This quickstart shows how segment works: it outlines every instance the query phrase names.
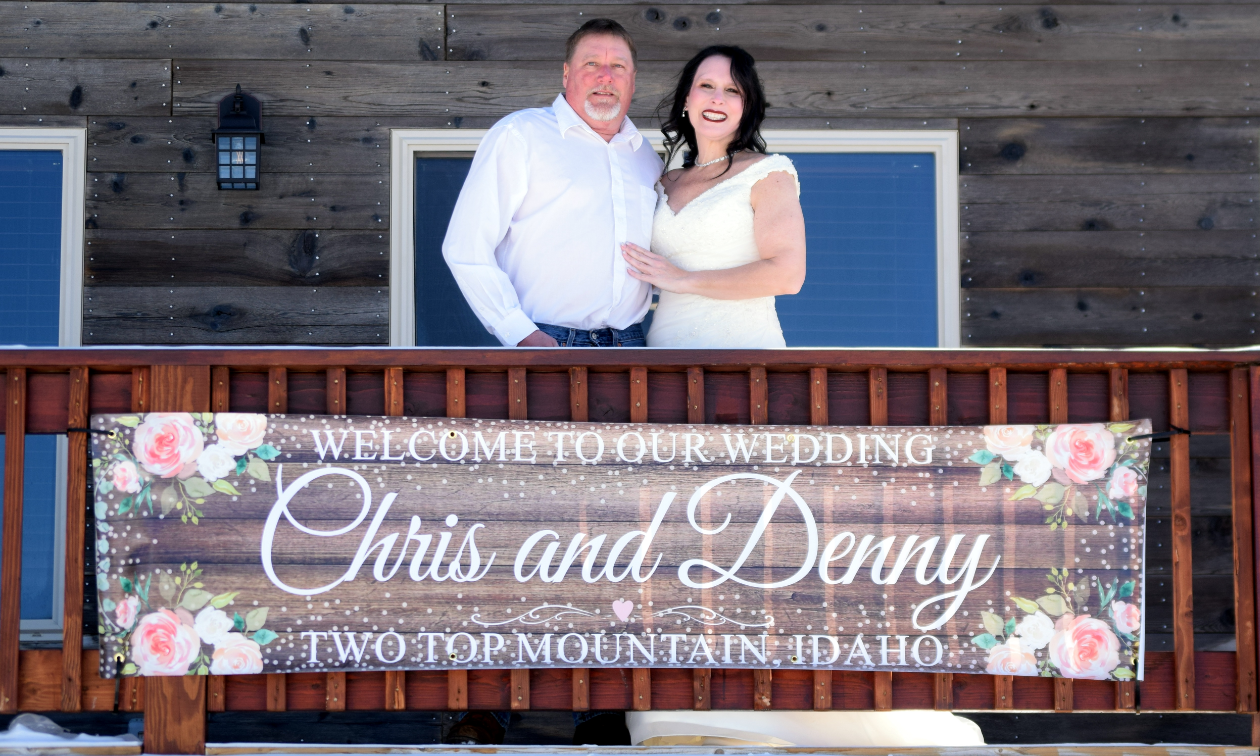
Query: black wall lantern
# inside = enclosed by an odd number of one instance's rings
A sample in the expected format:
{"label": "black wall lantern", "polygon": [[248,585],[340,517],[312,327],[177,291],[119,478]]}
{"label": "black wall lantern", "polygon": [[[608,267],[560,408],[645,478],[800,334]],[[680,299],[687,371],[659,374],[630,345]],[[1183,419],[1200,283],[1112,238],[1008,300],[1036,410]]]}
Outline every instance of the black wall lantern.
{"label": "black wall lantern", "polygon": [[218,128],[213,132],[212,138],[216,146],[218,188],[222,190],[255,190],[259,188],[260,147],[265,141],[261,128],[261,107],[258,99],[243,93],[238,83],[235,93],[222,99],[219,104]]}

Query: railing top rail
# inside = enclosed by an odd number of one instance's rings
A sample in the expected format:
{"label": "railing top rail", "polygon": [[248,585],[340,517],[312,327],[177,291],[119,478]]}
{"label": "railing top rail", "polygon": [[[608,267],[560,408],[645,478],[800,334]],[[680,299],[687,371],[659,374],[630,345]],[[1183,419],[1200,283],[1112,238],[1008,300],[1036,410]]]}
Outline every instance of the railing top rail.
{"label": "railing top rail", "polygon": [[0,368],[23,367],[37,371],[83,366],[100,369],[145,365],[221,365],[244,368],[284,365],[294,369],[318,369],[341,366],[427,368],[463,367],[561,369],[573,366],[600,368],[639,366],[668,370],[697,366],[718,370],[761,366],[777,369],[801,369],[820,366],[847,372],[876,367],[910,370],[944,367],[964,371],[1001,367],[1031,370],[1060,368],[1091,371],[1115,368],[1163,370],[1172,368],[1218,370],[1260,363],[1260,347],[1243,350],[1155,349],[1144,350],[984,349],[836,349],[812,348],[769,350],[705,349],[532,349],[327,347],[249,347],[217,348],[169,347],[69,348],[0,348]]}

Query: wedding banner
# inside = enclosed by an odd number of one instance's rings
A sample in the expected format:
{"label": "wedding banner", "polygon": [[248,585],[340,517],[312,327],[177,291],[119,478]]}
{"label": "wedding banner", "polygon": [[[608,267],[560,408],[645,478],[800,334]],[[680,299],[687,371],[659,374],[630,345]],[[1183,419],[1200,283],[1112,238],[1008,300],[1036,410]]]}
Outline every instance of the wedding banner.
{"label": "wedding banner", "polygon": [[102,675],[236,674],[340,670],[630,666],[912,670],[1126,680],[1141,679],[1145,513],[1150,446],[1148,421],[1099,424],[968,427],[832,427],[618,424],[430,418],[154,413],[94,416],[92,438]]}

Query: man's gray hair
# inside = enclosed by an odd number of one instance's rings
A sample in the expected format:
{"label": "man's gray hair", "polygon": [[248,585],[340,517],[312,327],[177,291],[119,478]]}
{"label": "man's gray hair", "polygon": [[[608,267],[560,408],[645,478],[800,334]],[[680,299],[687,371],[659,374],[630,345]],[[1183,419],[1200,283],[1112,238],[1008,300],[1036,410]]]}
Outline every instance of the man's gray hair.
{"label": "man's gray hair", "polygon": [[630,49],[633,64],[637,67],[637,50],[634,40],[626,29],[617,21],[605,18],[598,18],[589,20],[571,34],[567,41],[565,63],[571,63],[577,46],[583,38],[593,35],[610,35],[622,39]]}

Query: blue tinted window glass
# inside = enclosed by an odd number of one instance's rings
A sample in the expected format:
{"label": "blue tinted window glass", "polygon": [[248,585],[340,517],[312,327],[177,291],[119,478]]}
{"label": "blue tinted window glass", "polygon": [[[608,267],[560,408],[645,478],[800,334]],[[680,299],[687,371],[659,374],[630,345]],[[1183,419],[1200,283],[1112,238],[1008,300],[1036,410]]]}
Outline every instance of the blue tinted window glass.
{"label": "blue tinted window glass", "polygon": [[[23,519],[21,604],[20,615],[22,620],[48,620],[60,615],[60,607],[53,607],[56,530],[56,436],[26,436],[23,496]],[[4,465],[0,464],[0,502],[3,502]],[[0,434],[0,460],[5,448],[5,437]],[[0,508],[0,524],[4,518]]]}
{"label": "blue tinted window glass", "polygon": [[471,158],[416,158],[415,215],[415,261],[416,345],[421,346],[500,346],[499,341],[482,326],[467,303],[442,256],[442,244],[457,199],[471,164]]}
{"label": "blue tinted window glass", "polygon": [[55,151],[0,150],[0,280],[5,284],[0,289],[0,344],[23,344],[31,346],[57,346],[59,337],[61,229],[62,152]]}
{"label": "blue tinted window glass", "polygon": [[806,224],[808,265],[806,281],[799,295],[778,297],[776,305],[788,346],[937,346],[937,265],[935,167],[933,154],[799,153],[790,155],[798,171],[802,188],[801,199]]}

